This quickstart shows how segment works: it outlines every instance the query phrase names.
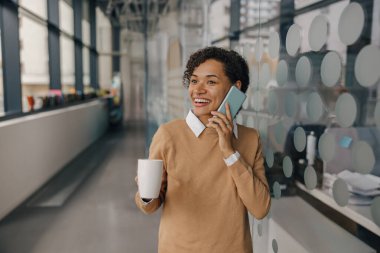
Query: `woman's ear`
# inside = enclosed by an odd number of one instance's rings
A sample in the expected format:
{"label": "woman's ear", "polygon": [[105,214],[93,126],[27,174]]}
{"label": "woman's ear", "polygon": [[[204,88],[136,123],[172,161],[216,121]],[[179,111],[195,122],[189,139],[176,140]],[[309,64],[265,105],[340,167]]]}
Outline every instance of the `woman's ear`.
{"label": "woman's ear", "polygon": [[236,88],[237,87],[240,91],[241,89],[242,84],[240,80],[238,80],[235,84]]}

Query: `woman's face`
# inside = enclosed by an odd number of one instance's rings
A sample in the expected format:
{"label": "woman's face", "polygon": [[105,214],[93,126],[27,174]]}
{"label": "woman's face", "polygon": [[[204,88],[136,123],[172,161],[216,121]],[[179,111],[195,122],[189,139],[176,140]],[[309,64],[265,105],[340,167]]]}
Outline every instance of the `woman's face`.
{"label": "woman's face", "polygon": [[191,99],[194,113],[203,123],[207,123],[208,118],[212,116],[210,111],[216,111],[220,105],[231,86],[231,84],[228,78],[224,72],[223,65],[221,62],[211,59],[209,59],[195,68],[191,77],[188,91],[190,99]]}

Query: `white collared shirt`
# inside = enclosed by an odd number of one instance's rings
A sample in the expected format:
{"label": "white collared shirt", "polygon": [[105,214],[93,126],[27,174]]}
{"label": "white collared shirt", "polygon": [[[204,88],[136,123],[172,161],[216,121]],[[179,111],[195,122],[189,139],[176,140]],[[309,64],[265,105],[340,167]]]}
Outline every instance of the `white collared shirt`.
{"label": "white collared shirt", "polygon": [[[189,112],[186,118],[186,122],[189,127],[195,135],[198,138],[202,132],[206,129],[206,127],[200,120],[192,111],[193,110],[189,110]],[[233,120],[233,131],[236,138],[237,140],[238,136],[238,132],[236,120]]]}

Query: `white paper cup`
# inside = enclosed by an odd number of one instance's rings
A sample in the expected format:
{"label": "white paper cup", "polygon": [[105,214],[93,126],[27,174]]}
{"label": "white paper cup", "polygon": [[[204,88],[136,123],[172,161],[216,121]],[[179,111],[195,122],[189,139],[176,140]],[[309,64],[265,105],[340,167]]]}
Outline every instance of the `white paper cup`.
{"label": "white paper cup", "polygon": [[162,175],[163,167],[163,160],[138,159],[138,187],[139,193],[141,198],[145,198],[150,199],[158,198],[160,192]]}

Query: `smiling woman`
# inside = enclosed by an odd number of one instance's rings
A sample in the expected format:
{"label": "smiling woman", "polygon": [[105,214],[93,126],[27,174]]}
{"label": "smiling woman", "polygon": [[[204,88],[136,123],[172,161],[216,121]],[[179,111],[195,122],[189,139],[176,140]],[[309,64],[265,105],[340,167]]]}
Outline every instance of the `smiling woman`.
{"label": "smiling woman", "polygon": [[247,63],[237,52],[214,47],[209,47],[200,50],[191,55],[184,73],[183,81],[192,102],[192,108],[185,119],[175,120],[160,126],[153,139],[150,148],[149,159],[163,160],[164,167],[159,197],[155,199],[142,199],[137,191],[135,199],[137,206],[145,213],[152,213],[163,205],[160,227],[158,253],[173,253],[253,252],[248,217],[248,212],[258,219],[265,217],[270,207],[270,193],[264,169],[264,161],[258,132],[254,129],[239,125],[232,119],[229,106],[226,106],[226,115],[216,111],[233,84],[244,93],[249,85],[249,73]]}

